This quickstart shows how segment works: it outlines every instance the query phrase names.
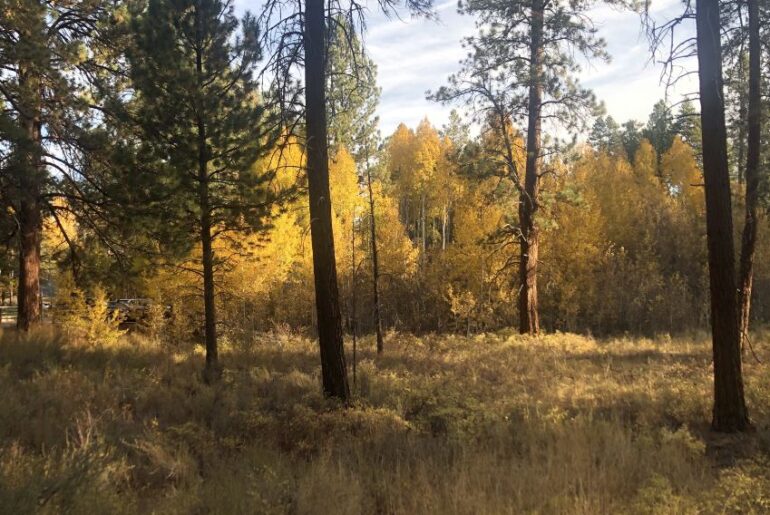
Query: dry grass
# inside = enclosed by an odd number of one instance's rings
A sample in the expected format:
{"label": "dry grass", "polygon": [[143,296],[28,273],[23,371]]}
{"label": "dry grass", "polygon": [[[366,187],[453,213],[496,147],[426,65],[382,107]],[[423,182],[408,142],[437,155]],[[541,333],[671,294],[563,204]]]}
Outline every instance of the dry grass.
{"label": "dry grass", "polygon": [[[707,431],[710,403],[709,348],[703,336],[679,340],[596,340],[562,333],[534,339],[503,333],[473,337],[391,335],[383,358],[365,350],[358,364],[355,406],[344,410],[321,397],[315,345],[304,338],[267,334],[222,351],[226,371],[222,383],[211,388],[199,380],[203,360],[199,351],[183,352],[128,335],[111,348],[66,342],[43,332],[21,339],[8,332],[0,337],[0,390],[4,399],[0,417],[0,510],[4,513],[463,513],[765,513],[770,511],[770,376],[766,365],[746,364],[750,408],[758,430],[749,436],[719,437]],[[757,334],[752,341],[758,349],[769,348],[770,338]],[[370,350],[374,343],[365,339],[360,346]]]}

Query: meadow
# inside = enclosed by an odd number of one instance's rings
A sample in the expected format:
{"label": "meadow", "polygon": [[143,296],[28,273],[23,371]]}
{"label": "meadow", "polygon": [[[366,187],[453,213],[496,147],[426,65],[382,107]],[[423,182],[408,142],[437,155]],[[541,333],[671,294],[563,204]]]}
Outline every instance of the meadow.
{"label": "meadow", "polygon": [[[597,339],[568,333],[529,337],[506,331],[469,337],[387,334],[385,355],[376,356],[371,338],[359,339],[352,405],[346,408],[322,397],[316,342],[291,332],[264,333],[225,342],[221,354],[225,376],[212,387],[202,382],[203,350],[189,345],[161,343],[150,337],[127,333],[110,345],[92,345],[42,329],[23,335],[8,330],[0,334],[0,390],[4,395],[0,419],[0,512],[9,514],[42,513],[404,513],[767,513],[770,509],[770,374],[767,366],[747,356],[745,367],[747,400],[756,431],[742,435],[719,435],[709,431],[712,374],[710,347],[707,336]],[[770,334],[756,333],[752,340],[760,361],[770,362]]]}

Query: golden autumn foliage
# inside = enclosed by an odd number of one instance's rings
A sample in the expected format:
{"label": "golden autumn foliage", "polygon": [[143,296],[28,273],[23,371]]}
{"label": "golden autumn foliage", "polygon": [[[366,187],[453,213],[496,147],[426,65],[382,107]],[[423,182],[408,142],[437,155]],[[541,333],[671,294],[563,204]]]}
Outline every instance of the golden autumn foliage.
{"label": "golden autumn foliage", "polygon": [[[549,160],[543,180],[539,221],[541,227],[540,310],[545,329],[612,334],[625,332],[668,333],[703,327],[708,318],[703,180],[691,146],[676,136],[669,150],[659,157],[650,142],[642,140],[631,162],[617,152],[598,152],[585,147],[572,161]],[[403,124],[387,139],[373,170],[373,191],[379,258],[382,319],[385,327],[399,330],[479,332],[510,326],[516,318],[517,214],[519,198],[516,176],[502,158],[506,146],[492,130],[483,131],[475,143],[453,141],[424,119],[414,131]],[[226,234],[215,241],[220,324],[227,331],[259,331],[283,328],[312,331],[315,319],[312,258],[307,197],[300,191],[273,208],[265,231],[251,234]],[[342,311],[347,330],[354,324],[362,334],[373,330],[370,212],[362,168],[345,148],[337,147],[329,158],[334,238]],[[195,336],[200,318],[198,279],[199,250],[193,249],[187,260],[156,267],[143,277],[142,295],[160,299],[161,304],[173,304],[173,325]],[[289,140],[253,165],[256,171],[274,170],[273,188],[278,192],[304,187],[304,149],[297,140]],[[762,265],[770,249],[760,238],[755,295],[755,316],[764,321],[770,293],[770,270]],[[509,128],[514,170],[524,168],[523,142],[513,127]],[[66,253],[67,243],[47,230],[47,253]],[[77,224],[65,218],[70,233],[77,239]],[[741,209],[742,198],[736,197],[735,210]]]}

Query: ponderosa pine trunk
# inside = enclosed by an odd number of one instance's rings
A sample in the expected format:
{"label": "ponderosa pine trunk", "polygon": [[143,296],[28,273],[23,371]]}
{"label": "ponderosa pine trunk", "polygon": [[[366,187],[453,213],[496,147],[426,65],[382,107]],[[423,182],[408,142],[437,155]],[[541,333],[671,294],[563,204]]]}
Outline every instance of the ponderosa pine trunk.
{"label": "ponderosa pine trunk", "polygon": [[199,127],[203,126],[200,138],[204,141],[199,164],[199,200],[201,212],[200,227],[200,233],[202,253],[204,312],[204,333],[206,354],[204,376],[207,382],[211,382],[217,380],[221,374],[218,358],[218,351],[216,325],[216,313],[214,271],[213,267],[214,257],[212,246],[211,222],[207,170],[207,160],[205,156],[205,125],[199,123]]}
{"label": "ponderosa pine trunk", "polygon": [[21,65],[19,75],[20,86],[25,98],[30,100],[25,107],[24,111],[19,113],[24,131],[24,142],[16,148],[19,153],[18,165],[19,207],[18,215],[19,237],[19,274],[17,300],[18,307],[17,328],[26,331],[41,321],[40,262],[42,226],[41,203],[43,172],[41,161],[42,155],[42,125],[39,101],[40,85],[26,65]]}
{"label": "ponderosa pine trunk", "polygon": [[[221,369],[219,365],[216,326],[216,316],[214,271],[213,267],[214,257],[212,245],[211,208],[209,198],[209,188],[207,134],[204,109],[201,102],[198,107],[197,119],[198,145],[198,174],[200,221],[200,234],[202,254],[204,308],[204,332],[206,355],[205,361],[204,378],[207,382],[217,381],[221,374]],[[196,65],[199,87],[202,91],[203,74],[202,51],[199,47],[196,51]]]}
{"label": "ponderosa pine trunk", "polygon": [[304,33],[307,160],[307,168],[309,201],[318,333],[321,359],[323,390],[325,395],[348,402],[350,396],[344,352],[332,223],[329,182],[325,87],[325,69],[326,47],[325,9],[323,0],[305,0],[305,29]]}
{"label": "ponderosa pine trunk", "polygon": [[733,230],[723,94],[720,12],[719,0],[696,0],[697,43],[703,146],[703,158],[706,205],[707,239],[709,267],[712,338],[714,370],[714,401],[712,427],[715,431],[728,432],[743,431],[750,427],[748,412],[745,404],[741,365],[740,342],[734,257]]}
{"label": "ponderosa pine trunk", "polygon": [[745,171],[746,187],[745,210],[745,221],[742,237],[740,265],[740,332],[742,340],[747,337],[749,328],[754,263],[758,225],[757,214],[759,180],[761,121],[761,93],[760,89],[761,73],[760,43],[759,24],[760,26],[758,0],[748,0],[749,34],[749,61],[748,128],[747,157]]}
{"label": "ponderosa pine trunk", "polygon": [[379,283],[379,270],[377,240],[376,232],[375,203],[372,186],[371,172],[367,163],[366,169],[370,216],[370,230],[372,261],[372,284],[374,307],[376,342],[377,353],[382,354],[384,350],[384,342],[382,332],[382,327],[380,306]]}
{"label": "ponderosa pine trunk", "polygon": [[519,211],[520,231],[520,251],[519,274],[520,285],[519,294],[519,329],[522,334],[539,334],[539,323],[537,283],[537,274],[539,243],[539,233],[535,218],[538,205],[539,179],[539,167],[541,147],[541,110],[543,94],[542,74],[544,9],[543,0],[533,0],[531,10],[530,75],[528,110],[528,121],[526,151],[527,151],[524,186],[520,196]]}

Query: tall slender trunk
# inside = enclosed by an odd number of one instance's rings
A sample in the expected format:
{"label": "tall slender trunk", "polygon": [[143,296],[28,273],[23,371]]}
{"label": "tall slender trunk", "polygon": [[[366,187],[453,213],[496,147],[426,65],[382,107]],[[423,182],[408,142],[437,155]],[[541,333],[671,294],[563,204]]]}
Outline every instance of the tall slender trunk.
{"label": "tall slender trunk", "polygon": [[519,299],[519,329],[521,333],[538,334],[540,329],[539,322],[537,284],[537,274],[539,243],[539,232],[534,218],[538,207],[539,175],[539,168],[541,145],[541,107],[543,95],[543,82],[542,78],[544,9],[543,0],[532,0],[531,13],[530,73],[528,111],[527,152],[524,187],[520,196],[519,215],[521,232],[520,239],[520,252],[519,275],[520,282]]}
{"label": "tall slender trunk", "polygon": [[332,223],[329,182],[325,87],[325,67],[326,45],[324,0],[306,0],[304,43],[305,59],[305,81],[308,185],[317,318],[322,374],[323,390],[325,395],[335,397],[347,402],[350,396],[344,352]]}
{"label": "tall slender trunk", "polygon": [[[738,135],[736,144],[737,148],[736,171],[738,183],[742,185],[745,178],[747,181],[745,168],[746,162],[746,140],[747,120],[748,112],[746,104],[746,98],[743,90],[745,83],[744,62],[739,63],[739,78],[738,82],[739,90],[738,94],[739,98],[738,115]],[[742,53],[739,60],[743,61],[743,55]]]}
{"label": "tall slender trunk", "polygon": [[697,41],[703,148],[710,289],[712,337],[714,369],[714,400],[712,428],[717,431],[729,432],[747,430],[750,426],[748,412],[745,404],[741,365],[740,341],[734,260],[733,231],[723,95],[720,13],[719,0],[697,0],[696,7]]}
{"label": "tall slender trunk", "polygon": [[376,232],[375,203],[372,186],[371,171],[367,162],[366,169],[369,201],[372,263],[372,283],[374,306],[376,341],[377,354],[381,354],[384,350],[384,344],[382,330],[379,289],[379,270],[377,240]]}
{"label": "tall slender trunk", "polygon": [[352,340],[352,357],[353,361],[352,365],[353,381],[354,388],[355,388],[357,379],[356,375],[357,355],[357,316],[356,273],[356,258],[355,245],[356,241],[355,234],[355,223],[352,219],[351,228],[351,304],[350,325]]}
{"label": "tall slender trunk", "polygon": [[18,215],[19,235],[19,274],[17,300],[18,305],[17,328],[26,331],[41,321],[40,262],[42,224],[41,205],[43,170],[41,162],[42,146],[40,95],[41,85],[26,65],[21,65],[19,76],[20,85],[25,97],[29,100],[23,112],[19,113],[24,133],[24,141],[17,149],[20,153],[18,165],[19,207]]}
{"label": "tall slender trunk", "polygon": [[414,241],[413,238],[410,223],[410,215],[409,217],[410,204],[409,200],[403,197],[399,199],[400,218],[402,221],[410,241]]}
{"label": "tall slender trunk", "polygon": [[420,212],[421,228],[421,238],[422,258],[424,261],[425,257],[424,255],[426,250],[426,211],[425,207],[426,199],[426,195],[423,193],[421,196]]}
{"label": "tall slender trunk", "polygon": [[[207,382],[216,381],[221,374],[218,358],[216,326],[216,315],[214,273],[213,267],[214,255],[212,247],[211,220],[211,210],[209,198],[209,186],[207,136],[204,108],[200,100],[197,109],[198,182],[199,190],[200,225],[200,236],[202,252],[204,312],[204,332],[206,355],[204,377]],[[196,48],[196,68],[199,92],[202,96],[203,73],[202,48]],[[196,11],[196,20],[199,13]]]}
{"label": "tall slender trunk", "polygon": [[207,161],[205,157],[205,143],[204,143],[199,164],[199,198],[201,213],[200,226],[200,234],[202,250],[202,256],[204,291],[205,341],[206,355],[205,376],[208,381],[216,380],[221,374],[218,358],[216,323],[215,289],[213,264],[214,260],[214,253],[212,247],[211,222],[207,171]]}
{"label": "tall slender trunk", "polygon": [[449,208],[447,203],[444,207],[442,213],[442,250],[446,250],[447,235],[448,215]]}
{"label": "tall slender trunk", "polygon": [[761,93],[760,89],[761,71],[759,22],[759,9],[758,0],[748,0],[749,20],[749,81],[748,104],[748,133],[747,156],[745,171],[746,186],[745,213],[745,222],[742,238],[740,265],[740,330],[742,339],[748,335],[749,326],[754,262],[758,227],[757,212],[759,181],[761,118]]}

